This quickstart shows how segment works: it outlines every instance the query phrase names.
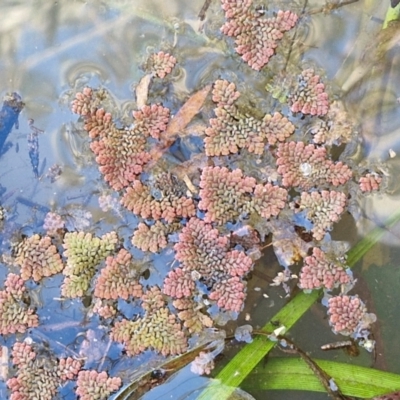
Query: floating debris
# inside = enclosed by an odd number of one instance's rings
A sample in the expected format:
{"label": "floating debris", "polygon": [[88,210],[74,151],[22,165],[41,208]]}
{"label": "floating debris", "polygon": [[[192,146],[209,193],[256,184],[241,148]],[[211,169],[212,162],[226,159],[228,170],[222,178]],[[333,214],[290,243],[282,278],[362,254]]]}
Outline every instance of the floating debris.
{"label": "floating debris", "polygon": [[242,342],[251,343],[253,340],[252,336],[253,328],[251,325],[243,325],[236,328],[234,336],[237,341]]}
{"label": "floating debris", "polygon": [[15,92],[14,92],[3,97],[3,103],[2,107],[0,111],[0,156],[7,138],[13,127],[17,129],[19,128],[18,119],[20,113],[25,105],[22,101],[21,96]]}
{"label": "floating debris", "polygon": [[50,179],[51,183],[54,183],[57,179],[62,173],[62,169],[60,165],[56,164],[53,164],[48,170],[46,177]]}
{"label": "floating debris", "polygon": [[27,136],[29,155],[31,162],[32,167],[35,177],[38,178],[39,176],[38,165],[39,167],[39,140],[38,135],[44,132],[43,130],[37,128],[33,125],[34,121],[33,119],[29,119],[29,124],[31,131]]}

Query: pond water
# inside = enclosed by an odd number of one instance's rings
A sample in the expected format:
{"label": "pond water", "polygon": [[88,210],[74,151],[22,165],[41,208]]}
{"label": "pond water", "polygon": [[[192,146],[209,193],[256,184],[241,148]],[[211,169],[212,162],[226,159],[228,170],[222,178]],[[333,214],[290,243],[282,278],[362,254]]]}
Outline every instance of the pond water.
{"label": "pond water", "polygon": [[[131,245],[130,239],[139,219],[125,210],[121,214],[101,211],[98,201],[99,194],[113,194],[101,176],[78,117],[71,112],[70,104],[76,92],[86,86],[106,88],[111,95],[110,108],[117,123],[123,126],[136,108],[134,89],[144,74],[143,65],[150,54],[161,50],[172,53],[178,59],[178,68],[165,86],[157,81],[151,89],[153,102],[162,102],[174,115],[192,93],[221,77],[239,82],[239,89],[263,111],[277,103],[266,94],[265,87],[283,68],[286,53],[280,54],[261,72],[252,71],[233,50],[231,41],[218,32],[225,19],[218,0],[212,1],[204,22],[197,18],[205,0],[162,2],[158,0],[112,1],[65,1],[51,2],[38,0],[34,2],[12,1],[0,3],[0,15],[6,16],[0,27],[0,95],[17,91],[25,104],[19,119],[19,128],[11,130],[0,158],[1,205],[8,211],[1,233],[1,250],[6,260],[11,254],[11,247],[24,236],[43,231],[44,216],[50,211],[58,211],[69,217],[67,228],[72,230],[86,224],[85,230],[99,236],[114,229],[135,258],[142,261],[143,285],[161,285],[175,257],[171,247],[156,255],[145,253]],[[357,2],[322,13],[326,1],[312,0],[297,4],[284,0],[270,7],[274,10],[290,8],[302,14],[292,51],[291,62],[304,66],[313,66],[320,72],[334,97],[343,100],[358,129],[357,151],[351,154],[353,165],[369,167],[376,165],[385,177],[385,192],[359,197],[357,217],[345,216],[332,233],[332,238],[354,245],[373,227],[379,226],[398,209],[399,184],[396,176],[399,171],[400,147],[399,62],[396,31],[383,35],[381,29],[388,2],[372,1]],[[397,265],[399,228],[393,227],[355,268],[354,273],[358,281],[355,291],[379,317],[373,331],[377,345],[376,359],[364,350],[356,359],[341,352],[327,353],[320,350],[320,346],[339,339],[329,328],[324,307],[315,305],[291,331],[291,338],[313,357],[347,361],[400,373],[397,357],[399,345],[395,339],[399,326],[396,294],[400,278]],[[14,342],[29,336],[37,343],[44,343],[59,357],[71,356],[85,357],[85,369],[107,370],[111,376],[120,376],[126,385],[134,370],[155,356],[151,351],[136,357],[121,355],[122,347],[109,339],[107,332],[108,326],[90,314],[81,300],[65,300],[59,295],[63,277],[59,274],[36,284],[31,281],[27,284],[41,324],[24,335],[8,335],[0,337],[0,344],[11,348]],[[246,305],[237,322],[230,322],[226,328],[229,336],[237,325],[246,323],[248,314],[252,325],[260,327],[286,303],[285,291],[269,286],[280,268],[272,249],[266,248],[248,282]],[[145,399],[173,399],[196,398],[195,388],[204,384],[206,378],[195,377],[186,367],[175,379],[145,395]],[[257,382],[249,379],[243,388],[259,399],[326,399],[326,394],[274,391],[266,393],[257,389]],[[34,120],[33,125],[44,132],[39,134],[38,173],[36,178],[30,159],[27,135],[32,131],[30,119]],[[172,153],[181,160],[201,149],[201,139],[194,137],[183,141]],[[63,399],[74,399],[73,385],[69,383],[59,391]],[[228,347],[219,363],[224,365],[240,346],[235,344]],[[19,272],[5,263],[0,263],[0,283],[11,272]],[[4,382],[0,382],[0,398],[8,399],[9,393]],[[52,180],[48,169],[59,165],[62,172]],[[212,116],[212,105],[209,101],[208,109],[201,114],[203,121]],[[387,43],[386,52],[378,47],[381,42]],[[81,211],[92,213],[87,221]],[[122,309],[128,310],[128,304],[120,304]],[[278,350],[272,356],[283,356]]]}

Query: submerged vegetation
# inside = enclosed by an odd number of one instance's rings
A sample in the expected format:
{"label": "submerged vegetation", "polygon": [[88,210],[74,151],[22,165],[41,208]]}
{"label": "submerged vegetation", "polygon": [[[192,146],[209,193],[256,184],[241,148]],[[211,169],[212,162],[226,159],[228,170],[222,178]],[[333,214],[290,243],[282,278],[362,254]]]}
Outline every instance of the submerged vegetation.
{"label": "submerged vegetation", "polygon": [[[226,344],[225,324],[237,320],[245,307],[251,275],[266,247],[271,246],[282,269],[271,282],[289,301],[263,329],[247,324],[237,329],[235,340],[249,343],[217,376],[227,387],[214,382],[199,396],[203,398],[228,397],[262,359],[275,345],[298,355],[313,373],[318,389],[310,377],[309,390],[325,390],[335,399],[357,396],[356,389],[337,372],[340,367],[313,360],[285,334],[319,298],[332,331],[371,353],[376,341],[370,330],[379,315],[369,312],[367,301],[357,294],[357,277],[350,268],[378,240],[381,230],[353,249],[330,234],[348,212],[358,219],[361,199],[384,192],[389,180],[383,165],[359,165],[355,156],[360,144],[359,131],[334,86],[316,63],[301,61],[299,36],[310,20],[304,9],[292,3],[283,10],[271,5],[267,11],[250,0],[221,0],[216,8],[222,12],[221,41],[227,41],[238,67],[256,70],[266,83],[262,94],[243,83],[242,74],[220,68],[195,86],[195,90],[181,102],[171,98],[185,61],[172,45],[161,44],[147,56],[136,90],[136,102],[126,117],[105,85],[96,87],[81,77],[67,95],[72,112],[79,116],[75,135],[85,137],[104,183],[95,189],[99,207],[118,221],[110,231],[105,223],[98,235],[91,228],[93,215],[84,203],[77,209],[59,208],[46,204],[41,231],[10,239],[11,221],[4,211],[0,222],[4,233],[2,261],[9,271],[0,294],[0,332],[3,338],[2,352],[12,349],[13,376],[3,376],[13,399],[29,399],[32,392],[44,399],[52,399],[67,381],[76,380],[76,387],[69,383],[68,398],[105,399],[125,385],[118,398],[137,398],[142,393],[140,386],[148,388],[164,381],[170,372],[192,361],[191,372],[210,375],[214,367],[214,360]],[[112,369],[109,361],[94,362],[88,355],[95,339],[84,352],[64,350],[65,358],[40,344],[35,330],[46,324],[42,312],[50,303],[35,300],[37,288],[58,277],[57,298],[67,308],[79,305],[88,318],[94,319],[108,345],[134,369],[143,353],[147,360],[157,354],[179,357],[160,362],[160,377],[148,369],[136,379]],[[0,121],[0,151],[24,104],[16,93],[5,98]],[[39,177],[39,130],[30,121],[29,154],[34,175]],[[400,389],[399,376],[376,374],[388,380],[368,389],[370,397]],[[54,164],[48,174],[53,183],[63,171]],[[276,58],[280,71],[273,73],[268,65]],[[207,16],[207,1],[202,12]],[[12,109],[11,98],[18,104]]]}

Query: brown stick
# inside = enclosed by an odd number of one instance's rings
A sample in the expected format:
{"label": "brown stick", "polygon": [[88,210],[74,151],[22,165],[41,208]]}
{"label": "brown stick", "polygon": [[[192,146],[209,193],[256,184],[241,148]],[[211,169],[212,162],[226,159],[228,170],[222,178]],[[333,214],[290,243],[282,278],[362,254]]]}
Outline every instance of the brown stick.
{"label": "brown stick", "polygon": [[319,13],[327,13],[344,6],[357,2],[359,0],[349,0],[345,1],[337,3],[329,3],[323,7],[315,10],[311,10],[308,14],[311,15]]}
{"label": "brown stick", "polygon": [[205,18],[207,9],[208,9],[210,5],[212,0],[205,0],[205,2],[199,13],[198,18],[199,16],[200,21],[203,21]]}
{"label": "brown stick", "polygon": [[[286,348],[281,345],[278,347],[281,351],[292,354],[298,354],[304,361],[309,367],[323,386],[332,399],[337,400],[350,400],[350,398],[342,394],[339,389],[336,391],[332,390],[330,386],[330,381],[332,378],[313,361],[309,356],[292,341],[284,336],[280,335],[276,337],[279,341],[283,341],[287,342],[290,348]],[[270,336],[269,334],[262,331],[254,331],[251,333],[266,336]]]}

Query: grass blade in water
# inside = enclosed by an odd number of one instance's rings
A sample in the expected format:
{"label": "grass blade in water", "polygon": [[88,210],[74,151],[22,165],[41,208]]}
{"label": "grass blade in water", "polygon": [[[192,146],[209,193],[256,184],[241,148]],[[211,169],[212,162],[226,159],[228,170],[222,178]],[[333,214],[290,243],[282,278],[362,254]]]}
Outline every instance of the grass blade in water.
{"label": "grass blade in water", "polygon": [[[400,389],[400,375],[381,371],[375,369],[363,367],[342,363],[323,360],[314,360],[328,375],[332,377],[344,395],[353,397],[368,398],[395,391]],[[325,389],[311,370],[303,360],[299,358],[280,358],[275,358],[269,359],[265,366],[258,366],[253,373],[251,377],[251,389],[256,390],[302,390],[309,391],[324,392]],[[246,382],[243,382],[244,389],[246,389]],[[250,379],[247,386],[250,390]]]}
{"label": "grass blade in water", "polygon": [[[213,381],[199,396],[198,399],[205,400],[216,395],[217,390],[219,400],[227,399],[234,389],[240,385],[243,381],[256,366],[269,352],[274,347],[275,343],[263,337],[256,337],[253,341],[245,346],[220,372],[216,377],[225,386],[219,387],[217,381]],[[287,330],[292,327],[320,296],[321,291],[314,291],[308,294],[302,292],[297,295],[274,316],[270,321],[279,321]],[[364,238],[348,252],[348,260],[347,264],[351,267],[367,253],[382,237],[388,231],[384,228],[376,227]],[[386,221],[385,227],[389,228],[394,226],[400,219],[400,213],[393,216]],[[276,327],[269,322],[262,328],[266,332],[272,332]]]}

